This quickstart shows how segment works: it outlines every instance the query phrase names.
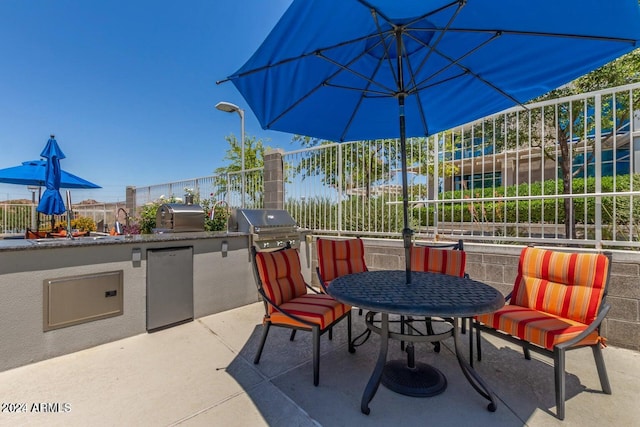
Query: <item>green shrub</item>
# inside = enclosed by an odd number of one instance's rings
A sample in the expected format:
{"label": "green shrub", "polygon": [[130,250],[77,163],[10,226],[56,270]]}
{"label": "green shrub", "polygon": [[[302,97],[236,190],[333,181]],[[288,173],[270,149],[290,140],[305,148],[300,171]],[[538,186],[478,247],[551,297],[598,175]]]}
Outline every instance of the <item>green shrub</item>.
{"label": "green shrub", "polygon": [[71,227],[80,231],[96,231],[97,227],[94,220],[89,217],[78,217],[71,220]]}
{"label": "green shrub", "polygon": [[[491,201],[459,202],[439,204],[438,221],[449,222],[462,222],[479,221],[517,223],[549,223],[564,222],[564,199],[550,197],[562,192],[562,180],[547,180],[547,181],[508,187],[490,188],[479,190],[459,190],[443,192],[440,196],[441,201],[470,198],[491,198],[505,195],[510,198],[514,197],[550,195],[549,199]],[[640,218],[640,196],[608,196],[601,197],[603,225],[629,225],[634,218]],[[577,223],[595,224],[596,197],[587,195],[595,193],[595,178],[575,178],[572,183],[574,195],[584,193],[586,188],[587,197],[574,199],[573,212]],[[640,175],[602,176],[601,185],[601,193],[622,192],[640,188]],[[432,226],[434,218],[434,205],[414,209],[413,213],[421,226]]]}

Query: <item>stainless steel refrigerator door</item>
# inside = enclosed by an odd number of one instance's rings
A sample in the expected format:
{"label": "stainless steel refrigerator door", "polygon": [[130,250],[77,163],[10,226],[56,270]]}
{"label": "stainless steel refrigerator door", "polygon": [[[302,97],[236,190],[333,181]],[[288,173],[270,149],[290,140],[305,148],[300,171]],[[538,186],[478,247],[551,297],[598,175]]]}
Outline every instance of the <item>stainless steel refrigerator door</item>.
{"label": "stainless steel refrigerator door", "polygon": [[147,251],[147,331],[152,331],[188,321],[193,320],[194,314],[193,287],[193,247],[179,247],[177,248],[153,249]]}

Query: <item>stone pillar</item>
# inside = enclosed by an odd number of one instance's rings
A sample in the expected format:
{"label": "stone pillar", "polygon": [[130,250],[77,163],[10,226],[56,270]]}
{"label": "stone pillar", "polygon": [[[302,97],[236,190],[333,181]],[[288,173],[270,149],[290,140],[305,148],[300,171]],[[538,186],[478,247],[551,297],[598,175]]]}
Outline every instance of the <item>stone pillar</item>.
{"label": "stone pillar", "polygon": [[130,216],[134,217],[136,214],[136,186],[126,186],[126,196],[125,205],[126,209]]}
{"label": "stone pillar", "polygon": [[284,183],[283,162],[282,158],[283,154],[283,150],[279,149],[270,150],[265,153],[264,164],[264,209],[284,209]]}

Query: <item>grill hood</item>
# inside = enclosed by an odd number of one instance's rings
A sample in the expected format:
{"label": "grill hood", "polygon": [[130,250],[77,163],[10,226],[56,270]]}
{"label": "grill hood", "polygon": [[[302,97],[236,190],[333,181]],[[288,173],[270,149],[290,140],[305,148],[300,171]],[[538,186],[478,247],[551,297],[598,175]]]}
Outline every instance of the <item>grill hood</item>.
{"label": "grill hood", "polygon": [[234,231],[250,233],[256,233],[288,229],[297,229],[297,225],[295,221],[286,210],[268,209],[233,209],[229,221],[229,231]]}

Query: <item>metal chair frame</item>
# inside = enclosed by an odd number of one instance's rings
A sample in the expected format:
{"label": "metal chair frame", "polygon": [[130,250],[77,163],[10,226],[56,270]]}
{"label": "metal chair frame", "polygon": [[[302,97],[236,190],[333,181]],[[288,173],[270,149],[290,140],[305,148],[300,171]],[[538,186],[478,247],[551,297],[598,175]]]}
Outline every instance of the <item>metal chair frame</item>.
{"label": "metal chair frame", "polygon": [[[332,327],[345,318],[347,319],[348,349],[349,353],[354,353],[355,349],[351,341],[352,327],[351,312],[350,310],[340,317],[336,319],[329,325],[322,329],[317,324],[310,322],[284,310],[267,296],[262,283],[256,262],[257,250],[252,246],[251,251],[254,276],[258,292],[262,298],[265,309],[265,315],[263,324],[264,328],[258,349],[254,360],[254,364],[258,364],[271,326],[281,327],[291,329],[290,341],[293,341],[297,330],[312,331],[313,355],[314,387],[319,384],[320,336],[329,331],[329,339],[332,339]],[[269,311],[269,306],[291,319],[305,326],[297,326],[286,324],[273,323],[270,318]],[[319,294],[316,290],[305,282],[306,287],[314,293]],[[289,249],[289,244],[288,246],[277,251]]]}
{"label": "metal chair frame", "polygon": [[[456,242],[451,242],[431,244],[419,243],[421,244],[413,244],[417,247],[423,247],[437,249],[464,251],[464,244],[462,239],[460,239]],[[432,319],[427,316],[424,320],[426,324],[427,335],[435,335],[432,324]],[[415,319],[410,318],[409,320],[401,319],[401,333],[404,333],[404,329],[405,323],[409,328],[413,328],[412,324]],[[433,342],[435,352],[437,353],[441,350],[441,345],[439,341]],[[466,319],[461,319],[462,323],[461,331],[464,335],[466,332]],[[447,319],[446,322],[453,324],[451,319]],[[402,340],[401,347],[404,351],[404,343]],[[469,275],[465,272],[463,277],[469,277]]]}
{"label": "metal chair frame", "polygon": [[[558,344],[551,350],[542,347],[488,326],[482,324],[472,319],[470,327],[476,329],[477,360],[481,362],[481,331],[485,332],[503,339],[509,342],[522,347],[525,359],[531,360],[530,351],[552,358],[554,362],[554,376],[557,416],[562,421],[565,417],[566,376],[565,367],[565,351],[588,347],[592,349],[597,371],[603,392],[610,395],[612,392],[605,365],[600,342],[592,345],[578,345],[581,341],[593,332],[600,329],[601,324],[611,307],[606,300],[610,278],[611,266],[611,254],[606,252],[603,254],[609,258],[609,268],[607,272],[602,299],[597,317],[583,332],[571,339]],[[470,350],[471,354],[470,363],[473,364],[473,347],[472,343],[474,330],[470,329]],[[510,301],[512,292],[505,297],[505,302]]]}

